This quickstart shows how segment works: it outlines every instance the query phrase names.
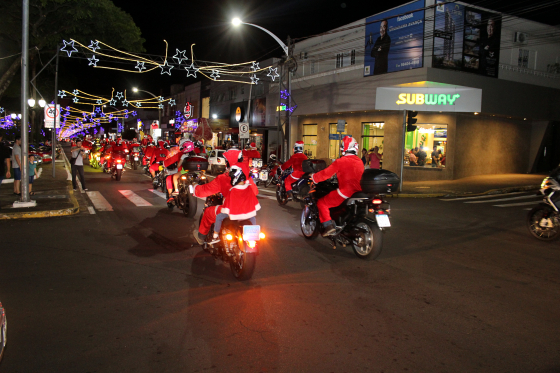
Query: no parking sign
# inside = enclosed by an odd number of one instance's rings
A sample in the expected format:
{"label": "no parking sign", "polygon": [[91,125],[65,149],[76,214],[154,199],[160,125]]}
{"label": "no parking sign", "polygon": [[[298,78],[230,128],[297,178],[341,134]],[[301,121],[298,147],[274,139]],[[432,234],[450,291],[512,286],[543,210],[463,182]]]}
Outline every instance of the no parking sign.
{"label": "no parking sign", "polygon": [[60,128],[60,105],[56,105],[56,110],[54,104],[46,104],[44,110],[44,118],[45,128],[51,128],[51,130],[54,126],[55,119],[56,117],[56,128]]}

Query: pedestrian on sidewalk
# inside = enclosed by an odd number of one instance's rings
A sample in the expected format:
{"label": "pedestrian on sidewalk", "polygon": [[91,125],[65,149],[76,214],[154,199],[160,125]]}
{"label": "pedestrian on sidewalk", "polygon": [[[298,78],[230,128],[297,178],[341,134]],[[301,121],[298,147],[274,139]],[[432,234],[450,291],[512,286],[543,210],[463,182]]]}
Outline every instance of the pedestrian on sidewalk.
{"label": "pedestrian on sidewalk", "polygon": [[382,154],[379,153],[379,148],[380,147],[376,146],[370,151],[372,151],[369,155],[369,161],[370,169],[380,169],[381,164],[379,163],[382,159]]}
{"label": "pedestrian on sidewalk", "polygon": [[74,191],[77,191],[78,187],[76,180],[76,174],[78,173],[81,185],[83,190],[88,190],[86,186],[85,181],[83,165],[83,151],[85,150],[82,146],[82,140],[77,140],[75,145],[71,149],[71,158],[70,162],[71,164],[72,178],[72,182]]}
{"label": "pedestrian on sidewalk", "polygon": [[12,151],[12,166],[14,170],[14,194],[21,195],[20,189],[21,185],[21,167],[22,163],[21,154],[21,136],[16,136],[14,144]]}
{"label": "pedestrian on sidewalk", "polygon": [[10,152],[8,147],[2,142],[3,138],[3,132],[0,132],[0,186],[4,178],[11,178],[11,165]]}
{"label": "pedestrian on sidewalk", "polygon": [[37,164],[36,164],[34,155],[29,155],[29,195],[32,196],[35,194],[32,190],[33,181],[37,175],[37,167],[36,169]]}

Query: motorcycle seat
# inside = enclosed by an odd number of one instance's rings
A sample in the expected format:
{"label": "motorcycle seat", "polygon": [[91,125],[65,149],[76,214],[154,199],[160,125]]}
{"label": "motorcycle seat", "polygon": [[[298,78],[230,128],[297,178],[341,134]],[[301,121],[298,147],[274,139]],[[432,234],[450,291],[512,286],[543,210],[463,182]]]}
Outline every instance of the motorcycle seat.
{"label": "motorcycle seat", "polygon": [[355,192],[350,198],[346,199],[342,205],[348,206],[353,204],[357,201],[365,200],[371,198],[367,193],[361,192]]}

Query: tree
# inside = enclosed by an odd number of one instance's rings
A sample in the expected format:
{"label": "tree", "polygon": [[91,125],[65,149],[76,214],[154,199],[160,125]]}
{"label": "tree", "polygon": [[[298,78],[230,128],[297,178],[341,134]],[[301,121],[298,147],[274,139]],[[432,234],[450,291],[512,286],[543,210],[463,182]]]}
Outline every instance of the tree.
{"label": "tree", "polygon": [[[111,0],[30,0],[29,41],[30,50],[29,54],[31,73],[33,77],[39,53],[55,54],[57,45],[64,39],[68,40],[72,38],[83,42],[97,39],[117,48],[133,52],[144,52],[143,44],[145,40],[141,36],[141,32],[130,15],[114,5]],[[0,24],[0,43],[5,54],[16,54],[12,58],[1,61],[0,68],[0,99],[2,97],[21,67],[21,59],[18,52],[21,52],[21,26],[22,12],[21,1],[0,1],[0,13],[2,17]]]}

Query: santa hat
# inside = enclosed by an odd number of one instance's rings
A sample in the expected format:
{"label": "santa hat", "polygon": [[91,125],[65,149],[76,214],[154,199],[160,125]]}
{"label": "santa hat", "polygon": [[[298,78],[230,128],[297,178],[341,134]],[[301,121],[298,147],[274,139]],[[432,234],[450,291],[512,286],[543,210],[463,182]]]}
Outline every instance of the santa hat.
{"label": "santa hat", "polygon": [[302,141],[296,141],[294,145],[294,152],[302,152],[304,147],[304,142]]}
{"label": "santa hat", "polygon": [[349,152],[355,154],[357,154],[359,146],[358,142],[352,137],[350,136],[345,136],[343,139],[341,150],[345,153]]}
{"label": "santa hat", "polygon": [[256,146],[255,142],[251,142],[250,145],[251,148],[256,148]]}
{"label": "santa hat", "polygon": [[242,158],[242,153],[240,150],[236,149],[231,149],[223,153],[223,157],[225,157],[228,162],[230,166],[232,166],[238,163]]}

